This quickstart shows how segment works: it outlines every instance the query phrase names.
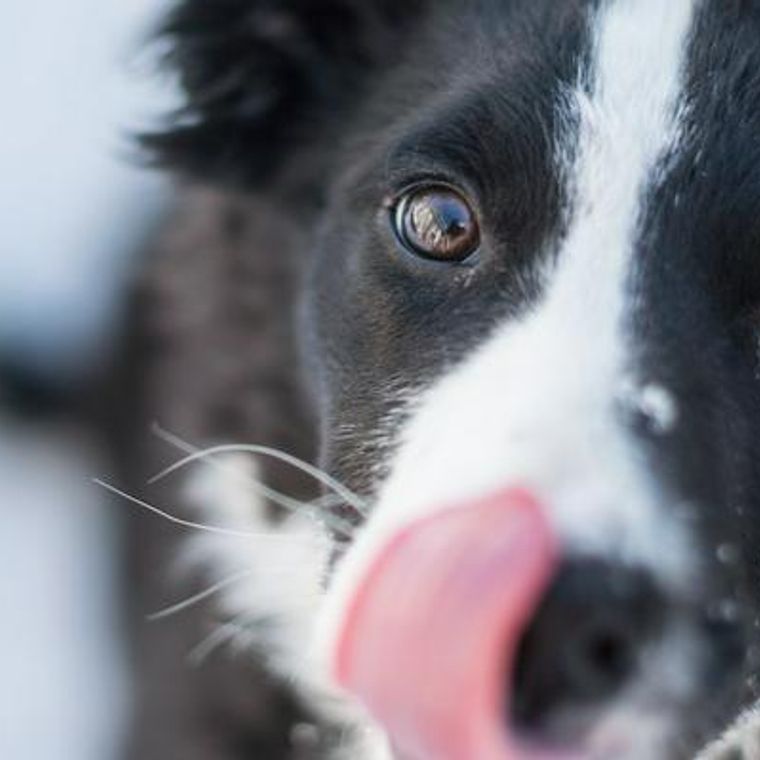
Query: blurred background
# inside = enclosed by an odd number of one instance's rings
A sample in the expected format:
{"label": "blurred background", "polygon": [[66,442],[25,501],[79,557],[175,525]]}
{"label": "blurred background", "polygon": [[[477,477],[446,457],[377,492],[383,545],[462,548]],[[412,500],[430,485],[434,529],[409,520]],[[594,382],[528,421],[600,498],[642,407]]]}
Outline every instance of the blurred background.
{"label": "blurred background", "polygon": [[0,32],[0,85],[3,105],[0,126],[0,214],[0,509],[3,518],[0,530],[0,758],[7,760],[108,760],[113,757],[128,708],[129,684],[120,639],[121,626],[116,599],[119,545],[112,505],[91,482],[102,472],[94,442],[65,414],[66,400],[86,386],[87,379],[107,359],[124,296],[142,246],[165,211],[169,190],[160,177],[140,167],[129,135],[154,122],[172,103],[172,85],[155,77],[155,51],[147,43],[166,0],[29,0],[5,4]]}

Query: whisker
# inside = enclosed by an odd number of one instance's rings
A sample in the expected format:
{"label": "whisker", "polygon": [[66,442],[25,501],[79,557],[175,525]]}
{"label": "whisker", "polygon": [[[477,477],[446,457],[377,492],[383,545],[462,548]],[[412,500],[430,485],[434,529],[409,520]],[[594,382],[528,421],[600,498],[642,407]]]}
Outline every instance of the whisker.
{"label": "whisker", "polygon": [[[227,622],[222,623],[197,645],[191,651],[188,655],[188,661],[193,667],[198,667],[218,648],[226,644],[231,644],[238,636],[245,646],[251,646],[257,641],[264,642],[270,640],[272,633],[271,626],[273,622],[288,618],[302,610],[312,609],[315,602],[321,598],[320,594],[305,594],[297,603],[290,602],[286,609],[275,611],[277,607],[277,600],[273,599],[273,609],[265,614],[261,612],[242,612]],[[299,653],[299,657],[303,657],[303,653]]]}
{"label": "whisker", "polygon": [[300,470],[324,485],[336,494],[347,504],[351,506],[362,515],[366,515],[368,510],[367,506],[361,498],[337,480],[320,469],[294,456],[267,446],[252,444],[233,444],[221,445],[201,450],[193,446],[155,423],[152,428],[155,435],[166,442],[188,453],[187,457],[162,471],[151,479],[151,483],[156,482],[183,467],[202,458],[224,453],[249,453],[274,458]]}
{"label": "whisker", "polygon": [[[291,498],[265,485],[247,473],[241,478],[246,485],[284,508],[310,518],[321,527],[325,525],[346,538],[351,538],[355,526],[343,518],[326,510],[338,504],[343,503],[342,499],[334,494],[328,494],[311,502],[302,502]],[[150,479],[148,484],[153,484],[182,468],[198,461],[241,479],[240,472],[212,459],[215,453],[223,453],[211,450],[205,451],[200,449],[172,434],[162,430],[159,426],[153,425],[153,432],[163,440],[190,455]]]}
{"label": "whisker", "polygon": [[[259,574],[270,580],[277,577],[281,574],[289,574],[299,569],[293,565],[268,567],[265,572],[258,568],[254,568],[236,573],[221,580],[209,587],[179,602],[146,616],[149,622],[159,621],[184,611],[198,604],[230,586]],[[303,597],[309,601],[320,596],[308,594]],[[259,594],[259,598],[264,598]],[[276,597],[273,601],[277,601]]]}
{"label": "whisker", "polygon": [[218,627],[214,631],[191,650],[187,656],[189,664],[193,667],[200,667],[210,655],[220,647],[227,643],[233,641],[236,636],[247,632],[245,626],[241,623],[240,619],[236,618]]}
{"label": "whisker", "polygon": [[[246,640],[247,645],[251,645],[256,641],[257,637],[253,630],[256,626],[265,625],[255,616],[251,616],[245,612],[220,625],[190,651],[187,657],[191,666],[200,667],[210,655],[220,647],[233,642],[238,636],[242,640]],[[266,619],[273,620],[283,615],[271,615]],[[303,605],[297,605],[296,609]]]}
{"label": "whisker", "polygon": [[151,622],[158,621],[169,617],[191,608],[231,585],[250,577],[254,574],[255,570],[247,570],[249,571],[240,572],[226,578],[216,583],[210,587],[186,599],[147,616],[147,620]]}
{"label": "whisker", "polygon": [[95,478],[93,483],[118,496],[178,526],[198,531],[235,538],[250,539],[258,539],[290,541],[299,540],[312,541],[319,540],[316,536],[288,534],[244,531],[209,525],[183,519],[167,512],[143,500],[131,495],[100,479]]}

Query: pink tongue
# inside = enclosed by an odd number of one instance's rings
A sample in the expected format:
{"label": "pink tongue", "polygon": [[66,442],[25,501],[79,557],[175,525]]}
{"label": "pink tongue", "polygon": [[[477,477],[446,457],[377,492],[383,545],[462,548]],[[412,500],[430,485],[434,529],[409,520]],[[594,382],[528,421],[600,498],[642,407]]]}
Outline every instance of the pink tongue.
{"label": "pink tongue", "polygon": [[481,501],[440,512],[416,522],[395,536],[380,553],[354,595],[335,652],[335,674],[340,684],[360,699],[389,734],[403,760],[515,760],[539,755],[523,752],[507,728],[513,660],[521,637],[549,581],[557,560],[553,536],[536,502],[525,492],[512,490]]}

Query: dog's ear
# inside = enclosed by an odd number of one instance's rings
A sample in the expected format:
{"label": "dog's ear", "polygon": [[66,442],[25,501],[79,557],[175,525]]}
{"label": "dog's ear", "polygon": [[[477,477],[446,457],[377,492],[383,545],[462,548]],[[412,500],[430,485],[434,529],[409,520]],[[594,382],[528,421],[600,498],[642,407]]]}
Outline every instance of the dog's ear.
{"label": "dog's ear", "polygon": [[323,137],[330,124],[338,124],[340,118],[350,118],[351,109],[366,89],[368,76],[397,57],[401,39],[411,26],[426,0],[262,0],[181,0],[166,22],[163,33],[169,44],[168,62],[178,72],[186,102],[166,130],[144,136],[144,143],[160,163],[204,179],[254,186],[270,178],[294,150]]}

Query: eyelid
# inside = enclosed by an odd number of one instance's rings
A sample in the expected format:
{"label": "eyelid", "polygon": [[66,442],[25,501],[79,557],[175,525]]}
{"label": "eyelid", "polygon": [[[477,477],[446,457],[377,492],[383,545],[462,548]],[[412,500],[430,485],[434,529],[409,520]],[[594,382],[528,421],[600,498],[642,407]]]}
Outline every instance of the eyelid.
{"label": "eyelid", "polygon": [[460,167],[455,167],[444,161],[438,160],[423,153],[416,157],[405,156],[401,161],[397,156],[390,157],[384,169],[382,180],[388,190],[392,194],[401,192],[406,188],[423,183],[439,183],[450,186],[463,192],[473,199],[480,198],[484,189],[480,183],[480,177]]}
{"label": "eyelid", "polygon": [[432,186],[438,186],[456,193],[464,198],[481,221],[483,217],[483,213],[480,198],[480,193],[469,183],[438,172],[432,172],[427,174],[423,173],[415,175],[406,174],[403,178],[399,177],[396,182],[391,182],[388,191],[383,199],[383,207],[387,209],[394,209],[405,196],[419,189]]}
{"label": "eyelid", "polygon": [[480,168],[472,162],[472,156],[468,150],[467,160],[452,160],[437,149],[431,149],[425,134],[410,142],[405,143],[401,150],[395,149],[386,154],[385,163],[382,170],[384,184],[392,192],[399,192],[405,187],[419,182],[438,181],[464,191],[473,199],[480,198],[486,188],[481,184],[482,177]]}

